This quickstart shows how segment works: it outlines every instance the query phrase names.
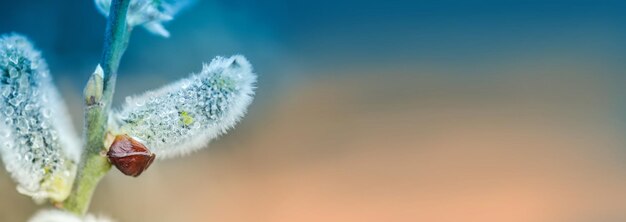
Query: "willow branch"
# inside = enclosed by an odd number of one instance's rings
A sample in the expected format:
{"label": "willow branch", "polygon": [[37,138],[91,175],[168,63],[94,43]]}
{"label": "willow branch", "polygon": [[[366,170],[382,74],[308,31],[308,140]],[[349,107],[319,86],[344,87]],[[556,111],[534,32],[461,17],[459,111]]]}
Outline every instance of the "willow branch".
{"label": "willow branch", "polygon": [[105,140],[108,120],[108,116],[115,87],[117,72],[121,58],[126,48],[131,31],[127,28],[126,17],[130,0],[112,0],[111,6],[106,28],[103,52],[100,63],[102,69],[95,72],[91,77],[85,89],[85,140],[86,142],[78,169],[77,175],[70,195],[64,203],[62,207],[69,211],[79,215],[84,215],[88,208],[95,189],[102,178],[110,170],[111,166],[103,152],[106,151]]}

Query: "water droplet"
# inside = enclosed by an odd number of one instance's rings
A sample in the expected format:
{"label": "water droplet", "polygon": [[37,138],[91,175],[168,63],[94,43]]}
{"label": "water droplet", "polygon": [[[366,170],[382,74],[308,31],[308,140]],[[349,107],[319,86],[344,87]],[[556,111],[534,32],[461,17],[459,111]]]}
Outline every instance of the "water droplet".
{"label": "water droplet", "polygon": [[8,118],[5,118],[4,123],[7,125],[12,125],[13,123],[13,119],[9,118],[11,117],[6,117]]}
{"label": "water droplet", "polygon": [[12,56],[8,56],[10,57],[8,58],[11,63],[16,64],[18,63],[18,59],[16,55],[10,55]]}
{"label": "water droplet", "polygon": [[11,94],[12,90],[11,88],[13,87],[8,86],[2,90],[2,96],[5,97],[9,97]]}
{"label": "water droplet", "polygon": [[51,139],[53,140],[57,140],[58,138],[58,133],[55,131],[50,131]]}
{"label": "water droplet", "polygon": [[187,89],[190,85],[190,81],[186,79],[182,81],[182,86],[181,84],[182,89]]}
{"label": "water droplet", "polygon": [[48,124],[44,121],[40,123],[40,127],[45,130],[48,129],[49,125],[48,127]]}
{"label": "water droplet", "polygon": [[28,141],[26,138],[22,137],[20,138],[19,139],[19,143],[23,145],[27,143]]}
{"label": "water droplet", "polygon": [[23,132],[27,132],[29,128],[28,121],[23,117],[18,117],[15,126]]}
{"label": "water droplet", "polygon": [[9,130],[5,130],[3,133],[3,135],[6,139],[7,138],[11,137],[12,134],[11,133]]}
{"label": "water droplet", "polygon": [[9,99],[9,103],[16,107],[20,105],[22,101],[21,101],[16,97]]}
{"label": "water droplet", "polygon": [[12,116],[15,112],[14,108],[9,106],[9,108],[8,106],[5,110],[5,115],[8,116]]}
{"label": "water droplet", "polygon": [[42,110],[42,114],[45,119],[46,117],[46,119],[51,117],[51,110],[46,108],[45,108]]}
{"label": "water droplet", "polygon": [[32,147],[33,149],[37,149],[41,147],[43,147],[43,138],[39,136],[33,136],[31,139]]}
{"label": "water droplet", "polygon": [[138,106],[144,106],[145,104],[143,100],[136,100],[135,105]]}

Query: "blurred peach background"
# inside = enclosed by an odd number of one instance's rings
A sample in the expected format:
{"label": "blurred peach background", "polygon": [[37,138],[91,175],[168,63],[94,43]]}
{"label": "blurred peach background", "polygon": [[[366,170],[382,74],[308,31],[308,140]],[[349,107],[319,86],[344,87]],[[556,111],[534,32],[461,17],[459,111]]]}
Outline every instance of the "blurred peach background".
{"label": "blurred peach background", "polygon": [[[316,78],[280,96],[267,107],[255,112],[227,136],[211,144],[210,148],[184,158],[158,162],[138,179],[124,176],[115,170],[102,181],[94,200],[92,211],[112,216],[121,221],[435,221],[513,221],[527,222],[626,221],[626,169],[624,157],[622,129],[611,117],[610,90],[604,87],[609,79],[590,78],[585,74],[594,70],[566,63],[560,68],[536,66],[530,69],[513,65],[505,70],[493,70],[500,75],[477,80],[453,78],[433,70],[416,73],[395,73],[393,79],[385,78],[386,72],[361,73],[360,78],[336,78],[331,76]],[[24,221],[36,208],[27,197],[18,195],[4,172],[0,181],[0,213],[2,221]]]}

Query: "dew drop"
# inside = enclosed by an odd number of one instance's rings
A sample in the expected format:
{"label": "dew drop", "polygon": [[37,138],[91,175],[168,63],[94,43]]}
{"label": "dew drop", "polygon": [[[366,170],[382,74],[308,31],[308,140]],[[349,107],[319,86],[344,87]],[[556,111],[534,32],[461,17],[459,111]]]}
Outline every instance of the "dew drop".
{"label": "dew drop", "polygon": [[8,58],[11,63],[16,64],[18,63],[18,59],[16,55],[15,54],[10,56],[8,57],[10,58]]}
{"label": "dew drop", "polygon": [[16,122],[16,127],[22,131],[25,132],[27,132],[29,128],[28,123],[28,122],[25,118],[21,117],[19,117]]}
{"label": "dew drop", "polygon": [[190,81],[185,79],[184,81],[183,79],[182,86],[181,84],[182,89],[187,89],[190,85]]}
{"label": "dew drop", "polygon": [[40,123],[40,127],[45,130],[48,129],[49,126],[48,125],[45,121],[43,121]]}
{"label": "dew drop", "polygon": [[33,160],[33,154],[31,152],[27,152],[24,156],[24,158],[26,161],[30,161]]}
{"label": "dew drop", "polygon": [[2,90],[2,96],[5,97],[9,97],[11,94],[12,89],[11,88],[10,86],[7,87]]}
{"label": "dew drop", "polygon": [[5,115],[8,116],[12,116],[15,112],[14,108],[9,106],[9,108],[8,106],[5,110]]}
{"label": "dew drop", "polygon": [[51,136],[52,141],[53,140],[57,140],[58,138],[58,133],[56,131],[52,131],[50,132]]}
{"label": "dew drop", "polygon": [[144,101],[142,100],[136,100],[135,105],[140,107],[145,105]]}
{"label": "dew drop", "polygon": [[42,110],[42,113],[43,117],[47,119],[51,117],[51,110],[46,108]]}
{"label": "dew drop", "polygon": [[6,117],[8,118],[5,118],[4,123],[7,125],[12,125],[13,123],[13,119],[9,118],[11,117]]}
{"label": "dew drop", "polygon": [[22,137],[22,138],[19,139],[19,143],[23,145],[27,143],[29,141],[27,139]]}
{"label": "dew drop", "polygon": [[11,133],[9,130],[5,130],[3,133],[3,135],[6,139],[7,138],[11,137],[12,134]]}
{"label": "dew drop", "polygon": [[31,138],[32,148],[37,149],[41,147],[43,147],[43,138],[39,136],[34,136]]}

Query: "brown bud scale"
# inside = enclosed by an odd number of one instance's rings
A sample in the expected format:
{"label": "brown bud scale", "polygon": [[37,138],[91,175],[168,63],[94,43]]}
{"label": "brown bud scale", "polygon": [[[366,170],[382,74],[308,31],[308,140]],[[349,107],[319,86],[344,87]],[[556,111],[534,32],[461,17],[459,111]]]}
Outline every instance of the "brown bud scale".
{"label": "brown bud scale", "polygon": [[136,177],[138,176],[150,166],[156,157],[150,150],[137,140],[127,135],[117,135],[114,140],[107,154],[110,162],[119,170],[126,175]]}

